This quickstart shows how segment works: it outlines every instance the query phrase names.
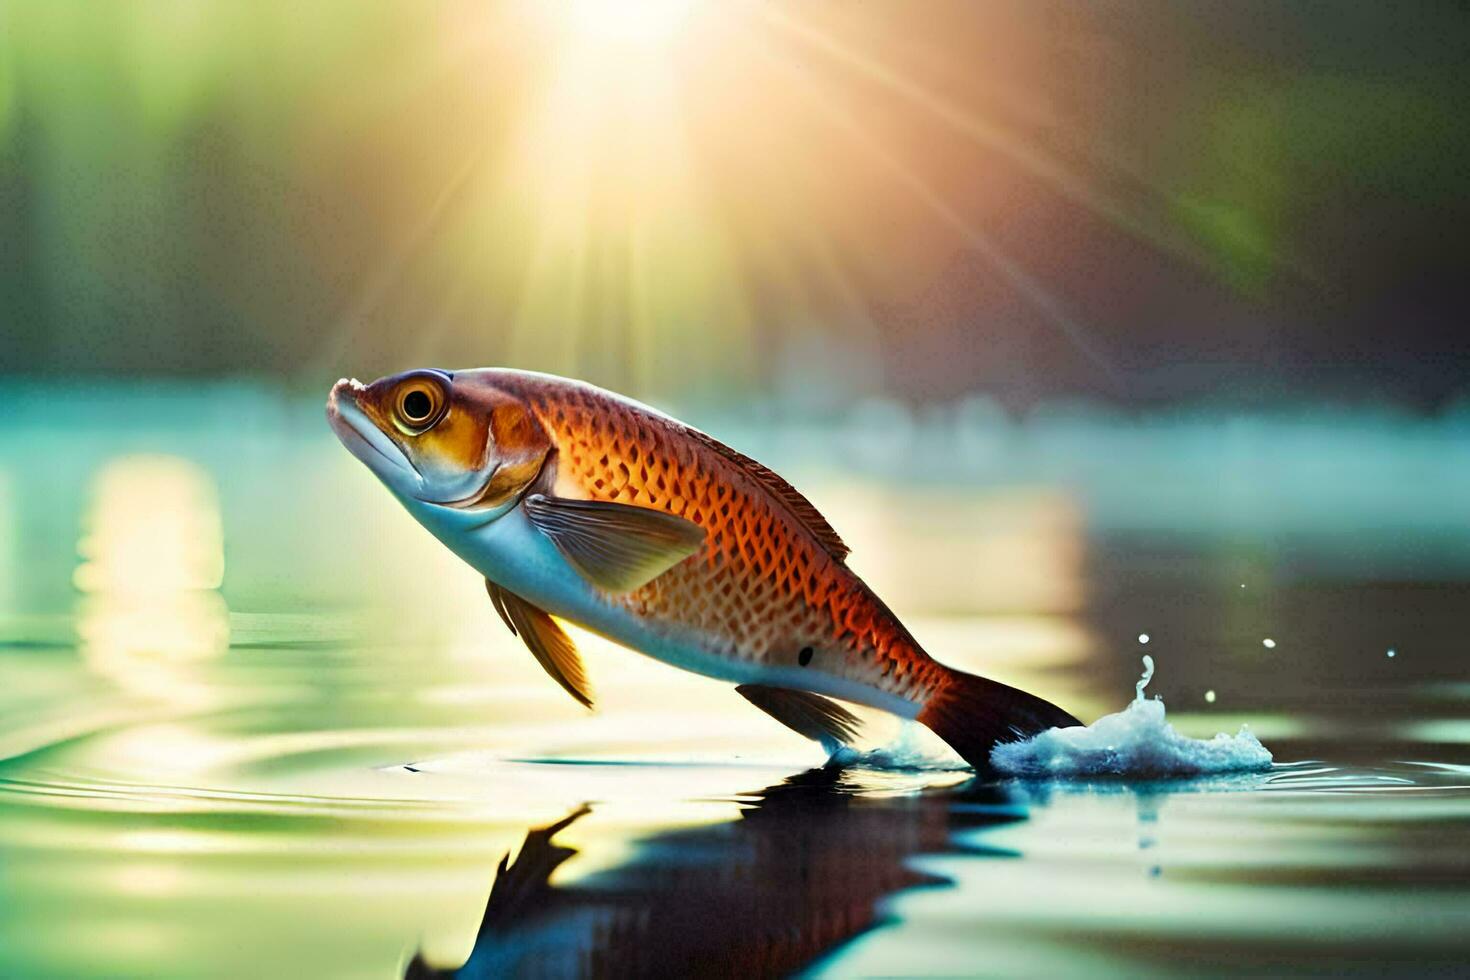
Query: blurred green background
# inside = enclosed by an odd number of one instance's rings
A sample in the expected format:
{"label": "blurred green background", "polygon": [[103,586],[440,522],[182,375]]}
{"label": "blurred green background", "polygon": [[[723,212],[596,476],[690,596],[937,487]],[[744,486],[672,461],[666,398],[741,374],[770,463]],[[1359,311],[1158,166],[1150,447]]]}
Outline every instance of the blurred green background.
{"label": "blurred green background", "polygon": [[1461,393],[1470,363],[1461,244],[1470,117],[1463,77],[1468,31],[1464,4],[928,2],[922,17],[902,3],[723,4],[654,0],[629,13],[602,3],[252,2],[3,0],[0,16],[0,373],[248,376],[316,387],[344,372],[368,377],[414,364],[507,364],[571,374],[652,398],[766,398],[810,408],[880,394],[920,403],[981,391],[1018,410],[1061,395],[1137,404],[1172,400],[1387,399],[1433,410]]}

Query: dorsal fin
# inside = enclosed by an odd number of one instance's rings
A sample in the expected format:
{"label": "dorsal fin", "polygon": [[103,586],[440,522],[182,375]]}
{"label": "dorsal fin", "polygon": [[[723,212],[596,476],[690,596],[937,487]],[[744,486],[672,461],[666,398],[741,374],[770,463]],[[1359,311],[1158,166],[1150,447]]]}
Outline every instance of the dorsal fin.
{"label": "dorsal fin", "polygon": [[780,500],[793,517],[814,536],[833,559],[841,563],[850,552],[849,548],[814,505],[782,477],[764,465],[698,430],[689,429],[690,434],[707,447],[713,450],[735,465]]}

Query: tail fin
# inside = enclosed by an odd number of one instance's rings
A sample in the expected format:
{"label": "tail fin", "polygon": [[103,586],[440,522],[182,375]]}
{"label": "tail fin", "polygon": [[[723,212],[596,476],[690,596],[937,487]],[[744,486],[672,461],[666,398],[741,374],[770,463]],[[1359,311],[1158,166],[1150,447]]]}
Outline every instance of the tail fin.
{"label": "tail fin", "polygon": [[949,669],[947,679],[932,695],[916,719],[931,729],[980,772],[990,770],[989,754],[994,744],[1028,738],[1051,728],[1076,726],[1082,723],[1062,709],[1040,698],[1004,684],[954,669]]}

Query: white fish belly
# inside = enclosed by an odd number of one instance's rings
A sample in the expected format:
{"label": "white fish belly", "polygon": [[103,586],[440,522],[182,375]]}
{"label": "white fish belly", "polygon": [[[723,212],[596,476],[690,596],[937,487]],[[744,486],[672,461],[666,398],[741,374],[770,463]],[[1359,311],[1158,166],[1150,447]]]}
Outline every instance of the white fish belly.
{"label": "white fish belly", "polygon": [[734,684],[760,684],[809,691],[888,711],[905,718],[915,718],[922,705],[863,683],[810,668],[766,665],[712,650],[701,635],[687,631],[656,629],[621,607],[609,603],[565,559],[548,538],[532,525],[519,505],[497,519],[477,528],[423,522],[442,542],[485,577],[544,610],[672,666]]}

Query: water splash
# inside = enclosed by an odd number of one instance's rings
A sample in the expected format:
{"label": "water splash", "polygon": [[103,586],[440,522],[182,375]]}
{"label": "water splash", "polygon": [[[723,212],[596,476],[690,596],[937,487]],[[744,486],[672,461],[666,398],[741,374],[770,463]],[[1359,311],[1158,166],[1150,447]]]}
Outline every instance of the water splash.
{"label": "water splash", "polygon": [[991,764],[1002,773],[1013,776],[1066,778],[1108,776],[1145,779],[1267,770],[1273,756],[1245,726],[1234,736],[1222,732],[1211,739],[1193,739],[1179,733],[1166,720],[1164,703],[1160,698],[1145,699],[1143,691],[1155,672],[1152,657],[1143,656],[1144,672],[1136,687],[1135,699],[1124,711],[1102,717],[1089,726],[1051,729],[1025,741],[995,746],[991,754]]}
{"label": "water splash", "polygon": [[828,765],[900,772],[942,772],[962,770],[968,767],[951,752],[940,746],[936,752],[932,739],[926,739],[922,728],[917,723],[905,721],[896,738],[879,747],[863,750],[832,741],[824,741],[823,746],[829,756]]}

